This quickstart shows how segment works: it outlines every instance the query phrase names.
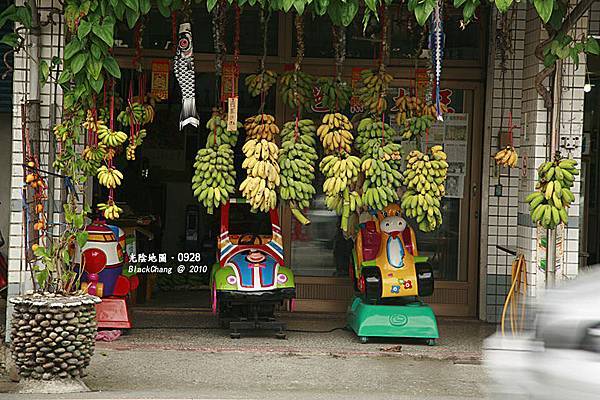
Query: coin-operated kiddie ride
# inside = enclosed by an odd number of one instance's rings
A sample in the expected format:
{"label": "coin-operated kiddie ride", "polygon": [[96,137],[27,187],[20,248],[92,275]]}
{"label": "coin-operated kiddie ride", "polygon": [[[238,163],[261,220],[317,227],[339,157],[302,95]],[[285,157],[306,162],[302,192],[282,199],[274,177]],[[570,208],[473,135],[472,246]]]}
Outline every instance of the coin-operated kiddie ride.
{"label": "coin-operated kiddie ride", "polygon": [[212,268],[210,280],[213,312],[217,313],[222,326],[230,329],[230,338],[240,338],[240,330],[264,329],[276,331],[277,338],[285,339],[285,324],[274,318],[275,307],[293,299],[295,295],[294,275],[290,269],[284,266],[282,238],[277,210],[273,209],[266,213],[252,213],[248,204],[243,199],[232,199],[221,207],[221,220],[220,235],[218,239],[218,261]]}
{"label": "coin-operated kiddie ride", "polygon": [[423,296],[430,296],[433,292],[434,283],[432,268],[427,262],[427,258],[418,255],[414,231],[401,216],[400,206],[393,204],[375,215],[365,213],[361,216],[358,233],[355,240],[350,272],[359,295],[355,297],[348,311],[348,325],[359,337],[362,343],[366,343],[370,337],[396,337],[425,339],[429,345],[435,344],[435,340],[439,337],[435,315],[428,305],[418,299]]}
{"label": "coin-operated kiddie ride", "polygon": [[85,245],[76,252],[75,262],[83,268],[82,279],[82,289],[101,298],[102,302],[96,305],[98,328],[104,328],[127,329],[131,328],[131,322],[126,301],[127,295],[137,288],[139,282],[136,275],[126,275],[122,265],[128,260],[125,251],[125,233],[119,228],[96,221],[85,228],[88,233],[88,239]]}

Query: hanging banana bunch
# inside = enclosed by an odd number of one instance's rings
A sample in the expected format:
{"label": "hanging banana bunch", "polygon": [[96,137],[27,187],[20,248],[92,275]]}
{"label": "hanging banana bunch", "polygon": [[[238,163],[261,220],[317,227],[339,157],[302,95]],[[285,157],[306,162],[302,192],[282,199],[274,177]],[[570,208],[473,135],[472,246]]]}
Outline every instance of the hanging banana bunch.
{"label": "hanging banana bunch", "polygon": [[358,125],[355,146],[361,155],[361,170],[365,176],[362,188],[362,204],[373,210],[382,210],[388,205],[399,200],[398,192],[403,180],[400,170],[402,161],[401,146],[392,141],[396,134],[393,128],[381,121],[375,121],[371,118],[363,118]]}
{"label": "hanging banana bunch", "polygon": [[385,73],[382,69],[377,72],[370,69],[361,70],[361,79],[358,84],[357,93],[362,104],[370,113],[378,115],[382,114],[387,108],[387,103],[386,96],[389,84],[393,79],[392,75]]}
{"label": "hanging banana bunch", "polygon": [[280,168],[278,163],[279,149],[274,141],[275,137],[279,132],[273,116],[266,114],[260,114],[249,118],[245,120],[246,142],[243,147],[245,158],[242,167],[246,169],[247,177],[241,184],[239,190],[248,201],[254,212],[260,211],[265,212],[275,208],[277,203],[277,189],[281,182],[280,173]]}
{"label": "hanging banana bunch", "polygon": [[245,79],[245,83],[247,87],[248,91],[253,98],[259,95],[265,95],[276,82],[277,80],[277,75],[274,71],[268,70],[264,70],[264,71],[249,75]]}
{"label": "hanging banana bunch", "polygon": [[575,199],[575,197],[571,190],[574,184],[575,176],[579,174],[577,167],[577,161],[572,159],[561,159],[557,156],[553,161],[548,161],[542,164],[538,169],[538,180],[535,191],[526,197],[525,201],[529,203],[531,219],[533,223],[538,223],[547,229],[553,229],[561,222],[566,225],[568,224],[568,214],[567,210]]}
{"label": "hanging banana bunch", "polygon": [[[417,137],[421,137],[431,126],[437,118],[437,108],[435,104],[429,104],[424,100],[416,96],[402,96],[396,99],[396,108],[398,111],[396,115],[396,124],[401,128],[402,132],[401,137],[405,140],[411,140]],[[442,103],[439,104],[443,114],[447,112],[447,106]]]}
{"label": "hanging banana bunch", "polygon": [[316,142],[316,128],[312,120],[305,119],[286,123],[281,131],[282,144],[278,162],[281,173],[281,185],[279,189],[281,199],[289,202],[291,212],[298,221],[304,225],[309,224],[309,220],[302,214],[301,209],[308,208],[316,191],[313,185],[315,174],[315,162],[319,158],[315,148]]}
{"label": "hanging banana bunch", "polygon": [[301,71],[296,71],[292,70],[283,73],[280,79],[281,88],[280,93],[285,104],[294,110],[309,110],[312,103],[313,95],[314,77]]}
{"label": "hanging banana bunch", "polygon": [[107,203],[98,203],[97,206],[98,210],[102,212],[105,218],[110,220],[114,220],[118,219],[123,211],[121,207],[117,206],[113,199],[109,199]]}
{"label": "hanging banana bunch", "polygon": [[354,138],[351,132],[353,127],[348,117],[340,113],[331,113],[324,115],[322,123],[317,130],[317,134],[323,145],[326,154],[330,154],[336,152],[342,152],[351,153],[351,145]]}
{"label": "hanging banana bunch", "polygon": [[352,96],[352,89],[345,81],[337,81],[336,79],[329,77],[320,77],[317,81],[317,85],[320,89],[320,94],[322,95],[321,104],[329,110],[344,110],[349,103]]}
{"label": "hanging banana bunch", "polygon": [[512,145],[508,145],[503,149],[499,151],[493,156],[498,166],[513,168],[517,167],[518,158],[518,154],[516,149]]}
{"label": "hanging banana bunch", "polygon": [[[199,202],[206,208],[209,214],[213,213],[214,209],[227,202],[229,198],[235,191],[235,168],[233,163],[234,157],[233,148],[237,142],[238,131],[227,131],[227,122],[216,109],[206,125],[208,132],[206,146],[198,150],[194,165],[195,171],[192,181],[192,189]],[[238,129],[242,125],[238,123]]]}
{"label": "hanging banana bunch", "polygon": [[420,230],[424,232],[430,232],[436,229],[442,224],[441,201],[445,193],[444,184],[446,180],[448,164],[446,161],[447,157],[441,145],[432,146],[428,155],[416,150],[411,151],[407,158],[407,166],[404,172],[404,185],[408,188],[401,198],[401,207],[407,217],[415,218]]}
{"label": "hanging banana bunch", "polygon": [[344,232],[348,232],[348,223],[350,215],[362,206],[361,196],[354,188],[359,177],[361,160],[358,157],[350,155],[346,151],[328,155],[324,157],[320,163],[320,170],[326,178],[324,182],[323,187],[326,197],[326,206],[331,210],[342,216],[341,223],[341,228]]}

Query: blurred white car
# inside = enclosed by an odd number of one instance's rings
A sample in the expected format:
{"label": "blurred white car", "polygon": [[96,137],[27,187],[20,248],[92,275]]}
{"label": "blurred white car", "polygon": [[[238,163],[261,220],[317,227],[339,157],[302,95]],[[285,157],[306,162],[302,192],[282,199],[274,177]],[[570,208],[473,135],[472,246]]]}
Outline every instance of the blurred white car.
{"label": "blurred white car", "polygon": [[500,395],[504,398],[509,394],[511,399],[546,399],[575,400],[600,399],[600,270],[581,274],[576,280],[567,283],[560,288],[546,293],[536,316],[533,331],[517,337],[503,336],[498,333],[485,340],[485,364],[492,379],[491,396]]}

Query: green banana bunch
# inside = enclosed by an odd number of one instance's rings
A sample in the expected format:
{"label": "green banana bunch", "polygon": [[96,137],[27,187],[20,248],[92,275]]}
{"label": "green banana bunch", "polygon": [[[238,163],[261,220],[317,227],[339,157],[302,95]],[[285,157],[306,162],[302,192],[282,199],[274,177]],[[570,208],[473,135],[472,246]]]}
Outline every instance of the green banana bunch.
{"label": "green banana bunch", "polygon": [[215,111],[212,115],[211,119],[207,122],[206,127],[208,131],[206,147],[217,147],[223,144],[227,144],[231,147],[234,148],[237,142],[238,136],[238,129],[243,127],[242,123],[238,121],[236,131],[227,131],[227,120],[221,116],[219,112]]}
{"label": "green banana bunch", "polygon": [[[227,131],[227,123],[216,110],[206,124],[208,132],[206,146],[198,150],[194,165],[195,171],[192,181],[192,188],[195,196],[206,208],[208,213],[212,214],[214,209],[227,202],[231,194],[235,192],[235,173],[233,148],[237,142],[238,131]],[[239,122],[238,128],[242,126]]]}
{"label": "green banana bunch", "polygon": [[293,110],[298,110],[302,111],[310,109],[313,99],[313,95],[314,77],[301,71],[292,70],[283,73],[280,78],[280,82],[281,86],[280,93],[285,104],[289,106]]}
{"label": "green banana bunch", "polygon": [[402,127],[404,131],[402,135],[402,139],[407,140],[411,140],[418,136],[422,136],[431,126],[436,119],[432,116],[427,114],[425,115],[421,115],[413,116],[404,120]]}
{"label": "green banana bunch", "polygon": [[375,120],[368,117],[363,119],[358,123],[357,130],[357,134],[355,142],[355,147],[360,154],[364,155],[368,153],[376,146],[379,146],[382,142],[387,143],[392,143],[394,138],[396,135],[396,131],[387,124],[385,124],[380,120]]}
{"label": "green banana bunch", "polygon": [[264,72],[250,75],[245,78],[245,83],[249,92],[252,97],[256,97],[260,94],[265,93],[265,95],[276,82],[277,78],[277,74],[273,71],[269,70],[264,70]]}
{"label": "green banana bunch", "polygon": [[282,144],[278,161],[281,172],[281,184],[279,191],[281,199],[289,202],[290,208],[296,219],[304,225],[311,223],[300,210],[309,207],[311,200],[316,192],[313,183],[315,175],[315,162],[319,158],[315,148],[316,142],[316,126],[312,120],[304,119],[304,120],[286,122],[281,132]]}
{"label": "green banana bunch", "polygon": [[352,89],[347,83],[330,77],[319,77],[317,83],[320,89],[322,97],[321,104],[330,110],[344,110],[349,103],[350,99],[352,96]]}
{"label": "green banana bunch", "polygon": [[573,159],[561,159],[557,157],[552,161],[544,162],[538,169],[538,181],[536,184],[536,191],[528,195],[525,200],[529,205],[532,222],[541,224],[545,229],[553,229],[562,222],[565,226],[568,222],[568,214],[567,210],[575,199],[575,197],[571,190],[576,176],[579,172],[577,168],[577,161]]}
{"label": "green banana bunch", "polygon": [[127,106],[126,109],[120,112],[117,117],[117,121],[121,123],[124,126],[130,126],[131,124],[135,124],[144,125],[153,122],[155,114],[154,108],[149,104],[143,104],[135,102]]}
{"label": "green banana bunch", "polygon": [[276,207],[277,201],[276,191],[281,182],[280,169],[278,162],[279,153],[279,149],[275,143],[264,139],[249,139],[244,145],[242,150],[246,157],[242,165],[247,171],[247,178],[240,184],[240,191],[251,206],[253,211],[259,211],[266,212]]}
{"label": "green banana bunch", "polygon": [[192,189],[199,202],[203,204],[209,214],[212,214],[214,209],[227,202],[230,195],[235,192],[235,169],[233,163],[234,152],[229,144],[222,144],[217,147],[211,146],[198,150],[194,165],[195,171],[192,181]]}
{"label": "green banana bunch", "polygon": [[407,157],[407,167],[404,173],[404,185],[408,188],[401,198],[401,207],[407,217],[415,218],[420,230],[424,232],[431,232],[442,224],[441,201],[445,193],[444,183],[447,177],[447,157],[440,145],[432,146],[428,155],[416,150],[411,151]]}
{"label": "green banana bunch", "polygon": [[360,195],[354,188],[359,176],[361,162],[359,158],[344,152],[329,155],[324,157],[320,163],[320,170],[326,178],[324,182],[323,187],[326,197],[326,206],[331,210],[342,216],[341,223],[341,229],[347,232],[350,213],[354,212],[362,206],[362,200]]}
{"label": "green banana bunch", "polygon": [[381,115],[387,108],[387,102],[386,97],[389,84],[393,79],[392,76],[382,71],[377,71],[366,69],[361,71],[361,79],[357,91],[360,100],[366,110],[373,114]]}

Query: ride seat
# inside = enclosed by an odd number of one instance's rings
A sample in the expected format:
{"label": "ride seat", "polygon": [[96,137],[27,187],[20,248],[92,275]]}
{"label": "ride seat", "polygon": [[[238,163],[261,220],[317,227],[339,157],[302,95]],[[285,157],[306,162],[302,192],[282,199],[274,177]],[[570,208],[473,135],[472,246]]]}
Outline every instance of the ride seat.
{"label": "ride seat", "polygon": [[373,260],[376,258],[379,251],[381,240],[381,234],[377,230],[376,221],[367,221],[361,231],[363,259],[365,261]]}

